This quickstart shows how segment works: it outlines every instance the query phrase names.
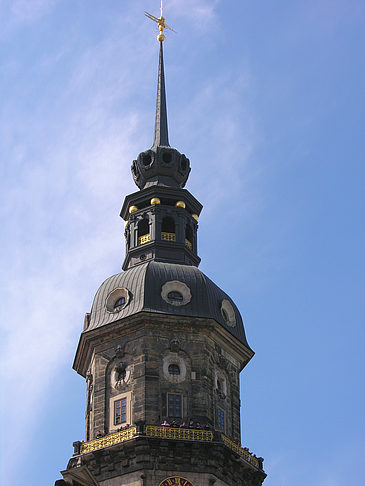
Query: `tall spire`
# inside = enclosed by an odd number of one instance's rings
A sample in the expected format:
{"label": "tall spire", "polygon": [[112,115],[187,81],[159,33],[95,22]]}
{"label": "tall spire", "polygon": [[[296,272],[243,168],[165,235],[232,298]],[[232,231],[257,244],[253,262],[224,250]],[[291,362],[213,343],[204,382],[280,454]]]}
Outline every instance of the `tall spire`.
{"label": "tall spire", "polygon": [[159,65],[158,72],[157,96],[156,103],[156,112],[155,123],[154,142],[153,147],[164,146],[169,147],[168,133],[167,112],[166,101],[165,82],[164,73],[163,50],[163,41],[160,41]]}

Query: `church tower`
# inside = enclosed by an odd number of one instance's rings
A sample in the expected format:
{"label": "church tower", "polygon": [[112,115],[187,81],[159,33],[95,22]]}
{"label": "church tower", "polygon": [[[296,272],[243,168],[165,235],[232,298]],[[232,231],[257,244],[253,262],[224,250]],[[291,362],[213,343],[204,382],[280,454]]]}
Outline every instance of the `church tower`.
{"label": "church tower", "polygon": [[90,313],[86,314],[73,368],[87,381],[85,441],[74,443],[74,453],[56,486],[169,486],[260,486],[264,480],[263,460],[241,445],[239,374],[254,354],[247,342],[241,315],[230,297],[198,269],[200,259],[197,252],[198,219],[203,206],[185,187],[190,171],[190,161],[185,155],[169,145],[163,57],[164,17],[157,18],[147,15],[159,24],[159,64],[154,142],[151,148],[140,153],[130,168],[138,190],[125,198],[120,215],[125,222],[126,253],[122,272],[107,279],[98,289]]}

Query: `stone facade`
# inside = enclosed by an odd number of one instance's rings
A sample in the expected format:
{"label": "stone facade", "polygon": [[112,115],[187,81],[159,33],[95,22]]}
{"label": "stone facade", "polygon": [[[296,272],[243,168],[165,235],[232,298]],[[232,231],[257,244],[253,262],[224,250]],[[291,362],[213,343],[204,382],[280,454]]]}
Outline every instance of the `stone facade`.
{"label": "stone facade", "polygon": [[[122,394],[128,397],[128,423],[134,424],[141,421],[147,424],[159,424],[166,419],[171,421],[174,417],[169,416],[167,405],[167,393],[181,394],[182,400],[182,412],[180,420],[187,422],[191,420],[218,429],[217,416],[218,407],[224,412],[224,428],[219,429],[230,437],[240,438],[240,406],[239,375],[246,357],[242,353],[243,346],[234,339],[212,319],[196,319],[173,316],[158,316],[141,313],[141,315],[117,322],[104,329],[99,329],[84,338],[75,361],[77,371],[86,377],[88,387],[87,394],[87,423],[86,438],[91,441],[100,433],[110,433],[115,431],[116,427],[110,427],[111,404],[114,397],[118,397]],[[169,374],[166,368],[172,364],[178,364],[181,374],[177,376]],[[117,370],[125,370],[124,380],[116,380]]]}

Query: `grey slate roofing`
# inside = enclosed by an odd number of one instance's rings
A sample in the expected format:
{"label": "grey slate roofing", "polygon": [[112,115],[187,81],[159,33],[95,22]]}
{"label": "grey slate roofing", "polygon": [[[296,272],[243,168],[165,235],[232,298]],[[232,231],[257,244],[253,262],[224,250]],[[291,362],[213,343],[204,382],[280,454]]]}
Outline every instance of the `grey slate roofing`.
{"label": "grey slate roofing", "polygon": [[[89,325],[85,332],[105,325],[142,311],[164,314],[208,318],[213,318],[239,340],[248,347],[242,319],[238,309],[230,297],[196,267],[187,265],[182,265],[153,261],[149,261],[131,268],[123,272],[110,277],[101,285],[95,296],[91,312]],[[176,280],[185,283],[190,289],[192,297],[190,302],[182,306],[175,306],[166,302],[161,296],[161,288],[166,282]],[[129,304],[119,312],[111,313],[106,310],[106,300],[109,294],[116,288],[124,288],[128,289],[130,296]],[[227,326],[221,313],[221,304],[223,299],[227,299],[233,306],[236,318],[236,323],[234,327]]]}

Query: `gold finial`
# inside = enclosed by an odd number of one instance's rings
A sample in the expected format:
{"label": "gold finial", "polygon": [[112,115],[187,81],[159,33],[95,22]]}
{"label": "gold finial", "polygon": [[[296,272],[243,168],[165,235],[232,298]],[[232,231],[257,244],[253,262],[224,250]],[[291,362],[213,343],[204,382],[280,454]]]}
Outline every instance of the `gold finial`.
{"label": "gold finial", "polygon": [[129,213],[132,214],[137,211],[138,211],[138,207],[134,206],[136,205],[131,205],[129,208]]}
{"label": "gold finial", "polygon": [[161,17],[157,18],[151,14],[145,11],[145,15],[150,19],[157,23],[159,28],[159,33],[157,37],[158,42],[162,42],[165,40],[165,36],[163,33],[165,28],[166,28],[174,32],[176,32],[171,28],[165,24],[165,19],[163,16],[163,4],[162,0],[161,1],[160,12],[160,16]]}

